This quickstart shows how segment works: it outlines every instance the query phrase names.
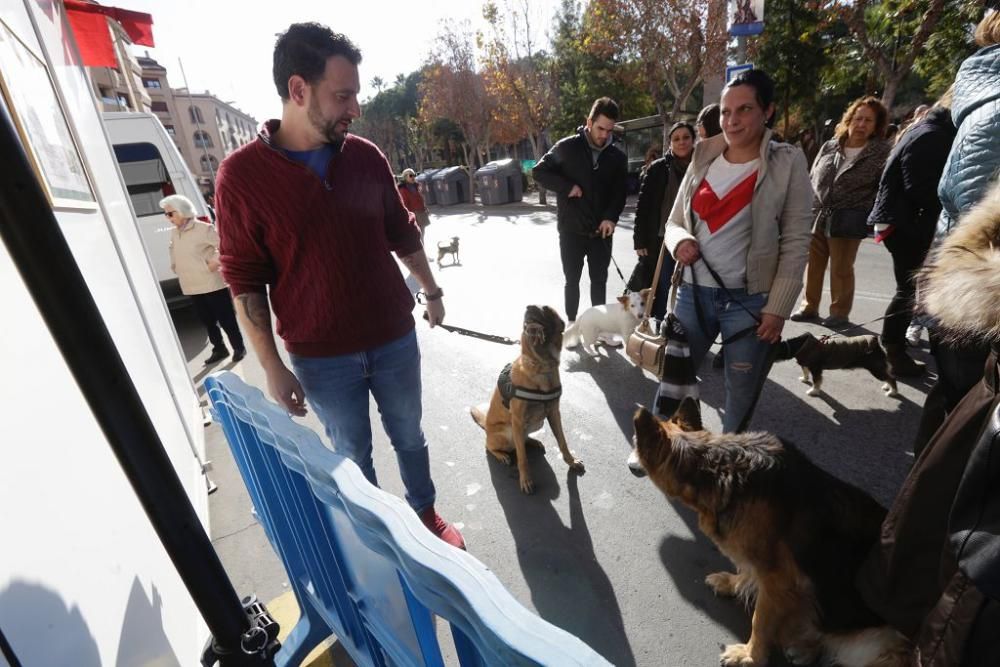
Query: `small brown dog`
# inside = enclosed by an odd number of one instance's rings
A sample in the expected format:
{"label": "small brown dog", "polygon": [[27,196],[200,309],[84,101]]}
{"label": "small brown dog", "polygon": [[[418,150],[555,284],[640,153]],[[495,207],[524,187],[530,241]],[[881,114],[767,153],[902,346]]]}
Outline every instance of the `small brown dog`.
{"label": "small brown dog", "polygon": [[456,236],[452,237],[450,242],[438,242],[437,259],[437,264],[440,266],[444,257],[450,254],[452,257],[451,265],[455,265],[460,264],[459,255],[459,237]]}
{"label": "small brown dog", "polygon": [[801,381],[812,385],[806,394],[817,397],[822,391],[822,374],[824,370],[852,369],[861,368],[868,370],[875,378],[884,382],[882,388],[886,395],[892,397],[898,397],[896,379],[892,375],[885,352],[879,342],[877,336],[871,335],[848,337],[834,337],[818,339],[809,332],[780,342],[776,360],[796,359],[802,369]]}
{"label": "small brown dog", "polygon": [[704,581],[717,595],[740,598],[753,607],[752,631],[746,644],[727,645],[719,660],[724,667],[765,666],[772,648],[780,648],[793,664],[810,664],[825,652],[831,663],[847,667],[905,667],[910,650],[907,639],[889,627],[866,605],[854,583],[857,571],[878,539],[885,510],[866,493],[820,469],[792,445],[769,433],[715,434],[703,430],[697,401],[686,397],[670,420],[660,420],[642,408],[634,416],[636,455],[652,481],[669,498],[677,500],[697,512],[699,527],[735,565],[737,571],[709,574]]}
{"label": "small brown dog", "polygon": [[559,398],[561,394],[559,368],[565,323],[552,307],[531,305],[526,309],[520,342],[522,354],[502,371],[488,407],[484,404],[471,409],[472,417],[486,432],[486,447],[488,452],[506,465],[511,465],[511,453],[515,453],[521,491],[533,494],[534,487],[525,450],[528,445],[544,449],[544,444],[528,436],[542,427],[546,419],[556,439],[564,461],[575,471],[584,472],[584,465],[568,448],[561,421]]}

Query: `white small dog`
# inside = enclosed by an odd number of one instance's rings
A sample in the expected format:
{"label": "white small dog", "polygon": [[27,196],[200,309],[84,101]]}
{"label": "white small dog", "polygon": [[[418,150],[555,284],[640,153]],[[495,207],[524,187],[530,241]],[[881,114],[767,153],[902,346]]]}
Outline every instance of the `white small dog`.
{"label": "white small dog", "polygon": [[592,356],[599,354],[593,347],[601,335],[619,335],[624,343],[638,324],[645,311],[646,301],[650,294],[650,287],[637,292],[629,292],[619,297],[615,303],[591,307],[580,314],[575,322],[568,327],[564,333],[564,347],[569,348],[582,343],[584,350]]}

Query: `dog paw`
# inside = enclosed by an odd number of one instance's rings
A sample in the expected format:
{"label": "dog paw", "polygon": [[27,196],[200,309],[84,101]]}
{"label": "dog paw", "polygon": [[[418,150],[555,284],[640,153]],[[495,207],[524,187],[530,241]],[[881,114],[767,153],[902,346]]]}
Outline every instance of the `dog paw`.
{"label": "dog paw", "polygon": [[763,664],[756,661],[750,656],[749,644],[733,644],[727,646],[722,654],[720,655],[719,662],[722,667],[756,667]]}
{"label": "dog paw", "polygon": [[895,398],[900,395],[896,387],[894,387],[887,383],[884,383],[882,387],[883,392],[885,392],[886,396]]}
{"label": "dog paw", "polygon": [[815,387],[814,387],[810,389],[805,393],[809,396],[819,396],[822,392]]}
{"label": "dog paw", "polygon": [[805,377],[806,376],[801,376],[800,378],[799,376],[799,381],[805,384],[812,384],[809,378]]}
{"label": "dog paw", "polygon": [[728,572],[716,572],[705,577],[705,582],[717,596],[724,597],[733,597],[737,594],[736,585],[737,576]]}
{"label": "dog paw", "polygon": [[509,453],[486,450],[491,454],[498,460],[505,465],[509,466],[513,464],[513,459]]}
{"label": "dog paw", "polygon": [[523,493],[530,495],[534,493],[534,485],[533,481],[530,477],[526,476],[521,476],[519,480],[520,488]]}

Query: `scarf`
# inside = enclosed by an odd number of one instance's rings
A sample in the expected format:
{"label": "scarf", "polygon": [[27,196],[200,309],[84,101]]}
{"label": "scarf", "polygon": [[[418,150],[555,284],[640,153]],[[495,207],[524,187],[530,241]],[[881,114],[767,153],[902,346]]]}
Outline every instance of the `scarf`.
{"label": "scarf", "polygon": [[661,239],[664,235],[666,222],[669,217],[674,202],[679,191],[680,184],[687,169],[690,163],[690,156],[685,159],[678,158],[668,151],[670,158],[670,162],[668,166],[668,176],[667,185],[661,205],[661,213],[658,234]]}

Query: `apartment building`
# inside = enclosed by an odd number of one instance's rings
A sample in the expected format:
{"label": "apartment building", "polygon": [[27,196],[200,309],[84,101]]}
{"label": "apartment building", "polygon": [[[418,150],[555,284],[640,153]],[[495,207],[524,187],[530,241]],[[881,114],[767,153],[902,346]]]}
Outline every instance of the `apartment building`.
{"label": "apartment building", "polygon": [[142,81],[142,68],[137,58],[133,56],[129,47],[132,42],[122,26],[116,21],[108,18],[107,22],[112,34],[112,44],[119,67],[87,67],[92,84],[103,111],[132,111],[149,112],[151,105],[151,99]]}
{"label": "apartment building", "polygon": [[[209,93],[191,93],[185,88],[170,88],[166,68],[147,54],[134,59],[139,72],[138,83],[147,101],[145,110],[155,113],[173,139],[185,161],[205,194],[214,193],[215,175],[221,162],[227,155],[255,138],[257,130],[257,121],[229,102],[222,101]],[[105,110],[135,110],[130,106],[123,108],[106,105]],[[92,76],[96,87],[99,83],[92,67]]]}

